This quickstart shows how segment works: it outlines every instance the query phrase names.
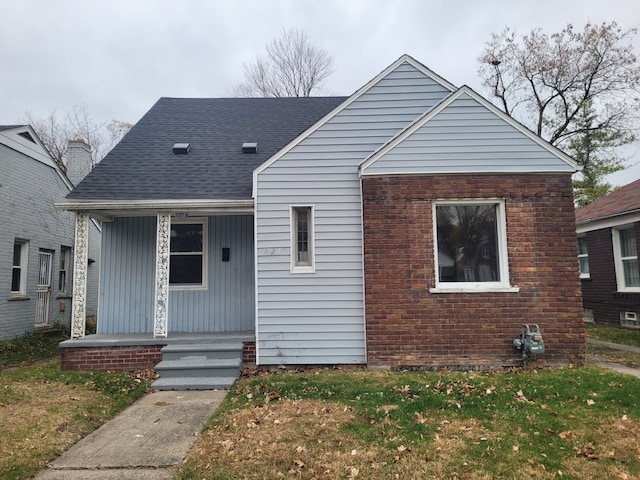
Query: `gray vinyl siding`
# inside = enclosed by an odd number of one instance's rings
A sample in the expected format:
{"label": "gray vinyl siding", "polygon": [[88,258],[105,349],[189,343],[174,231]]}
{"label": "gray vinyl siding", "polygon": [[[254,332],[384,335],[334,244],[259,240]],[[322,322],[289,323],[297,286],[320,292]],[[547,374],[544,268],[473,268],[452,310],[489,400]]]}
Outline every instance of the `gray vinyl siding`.
{"label": "gray vinyl siding", "polygon": [[466,94],[461,96],[393,148],[379,158],[364,170],[364,175],[378,175],[424,173],[433,174],[456,173],[522,173],[545,172],[573,172],[570,166]]}
{"label": "gray vinyl siding", "polygon": [[[168,330],[172,332],[208,332],[253,331],[255,322],[254,292],[253,221],[251,216],[229,216],[208,217],[208,245],[207,252],[208,282],[206,290],[174,290],[170,291]],[[115,218],[103,227],[103,259],[99,321],[99,333],[151,333],[153,329],[153,319],[156,235],[156,217]],[[230,247],[230,262],[222,262],[222,247]]]}
{"label": "gray vinyl siding", "polygon": [[[363,298],[362,218],[358,165],[374,151],[447,95],[449,91],[408,64],[403,64],[387,76],[258,175],[256,195],[257,261],[258,363],[263,364],[323,364],[362,363],[366,361]],[[314,209],[315,273],[290,273],[290,205],[311,205]]]}
{"label": "gray vinyl siding", "polygon": [[[61,246],[74,247],[75,215],[71,212],[55,210],[53,204],[62,201],[69,190],[54,168],[8,147],[0,145],[0,238],[0,340],[13,338],[34,331],[37,298],[36,287],[38,280],[38,252],[42,249],[52,253],[51,286],[49,325],[59,322],[66,326],[70,325],[73,272],[71,266],[68,271],[68,292],[62,294],[58,290]],[[26,297],[18,299],[10,296],[13,249],[15,238],[28,241],[28,254],[26,288]],[[94,258],[98,260],[100,239],[95,226],[91,225],[94,242]],[[96,313],[97,295],[88,298],[88,309]],[[97,271],[99,262],[92,267]]]}

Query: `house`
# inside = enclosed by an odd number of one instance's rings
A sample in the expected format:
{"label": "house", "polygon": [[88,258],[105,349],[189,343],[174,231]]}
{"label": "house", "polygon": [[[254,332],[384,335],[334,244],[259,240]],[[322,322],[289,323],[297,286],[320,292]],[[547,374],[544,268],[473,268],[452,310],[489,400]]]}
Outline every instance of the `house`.
{"label": "house", "polygon": [[578,252],[585,321],[627,327],[640,327],[640,271],[638,265],[640,244],[637,240],[640,236],[640,179],[639,179],[577,210],[576,219],[578,238]]}
{"label": "house", "polygon": [[[84,336],[81,321],[62,348],[65,368],[152,366],[160,360],[160,347],[174,343],[231,337],[244,343],[244,359],[262,365],[365,364],[373,368],[434,368],[484,369],[522,364],[522,353],[512,346],[524,324],[539,323],[547,350],[539,359],[550,366],[579,362],[585,350],[575,249],[574,212],[571,179],[576,163],[506,115],[467,86],[458,88],[405,54],[348,98],[160,99],[91,174],[59,206],[77,212],[78,220],[93,217],[103,221],[103,266],[101,275],[98,335]],[[76,244],[76,255],[86,247]]]}
{"label": "house", "polygon": [[[56,324],[70,326],[73,277],[74,213],[56,210],[53,204],[63,200],[73,187],[70,177],[64,174],[52,159],[33,129],[26,125],[0,126],[0,250],[0,289],[4,298],[0,302],[0,339],[11,339],[24,334],[50,328]],[[86,306],[87,315],[97,315],[97,283],[100,242],[98,226],[92,223],[90,233],[93,239],[91,258],[95,263],[88,267]],[[88,172],[90,153],[89,146],[82,142],[70,142],[67,162],[70,176],[78,180]]]}

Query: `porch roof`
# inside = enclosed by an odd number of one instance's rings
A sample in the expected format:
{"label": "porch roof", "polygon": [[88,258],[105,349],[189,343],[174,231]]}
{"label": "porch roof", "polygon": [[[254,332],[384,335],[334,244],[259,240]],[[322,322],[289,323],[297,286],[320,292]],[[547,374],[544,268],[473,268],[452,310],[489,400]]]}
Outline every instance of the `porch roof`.
{"label": "porch roof", "polygon": [[[115,205],[119,201],[154,201],[158,202],[215,200],[228,203],[247,201],[252,198],[252,171],[268,159],[343,101],[346,97],[308,97],[304,98],[225,98],[213,99],[191,98],[161,98],[142,118],[121,141],[67,197],[67,201],[60,207],[87,210],[82,202],[102,203]],[[174,155],[173,148],[176,143],[189,144],[188,153]],[[243,153],[243,143],[257,143],[257,153]]]}

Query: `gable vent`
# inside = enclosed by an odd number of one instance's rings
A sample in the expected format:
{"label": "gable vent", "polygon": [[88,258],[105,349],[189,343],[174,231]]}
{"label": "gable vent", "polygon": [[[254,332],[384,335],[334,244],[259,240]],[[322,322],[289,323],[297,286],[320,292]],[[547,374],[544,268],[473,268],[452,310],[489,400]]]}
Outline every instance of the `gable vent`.
{"label": "gable vent", "polygon": [[18,135],[24,138],[33,143],[37,143],[29,132],[25,131],[26,132],[22,132],[18,133]]}
{"label": "gable vent", "polygon": [[173,146],[173,154],[177,155],[180,154],[187,154],[190,150],[190,144],[188,143],[175,143]]}
{"label": "gable vent", "polygon": [[242,145],[242,153],[257,153],[258,149],[258,145],[257,142],[244,142]]}

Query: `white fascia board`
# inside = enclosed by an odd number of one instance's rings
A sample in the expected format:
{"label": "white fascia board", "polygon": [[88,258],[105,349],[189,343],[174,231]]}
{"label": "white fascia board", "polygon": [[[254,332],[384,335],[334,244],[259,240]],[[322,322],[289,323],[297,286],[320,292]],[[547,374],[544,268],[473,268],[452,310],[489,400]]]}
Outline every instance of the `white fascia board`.
{"label": "white fascia board", "polygon": [[195,199],[135,200],[76,200],[70,199],[53,205],[59,210],[86,211],[122,211],[123,213],[129,211],[173,211],[177,212],[186,211],[198,211],[219,210],[236,211],[249,213],[253,211],[254,204],[253,199],[243,199],[239,200],[229,199]]}
{"label": "white fascia board", "polygon": [[570,174],[571,173],[581,170],[580,166],[566,154],[543,139],[509,116],[483,97],[467,86],[464,85],[448,96],[430,110],[417,119],[367,158],[361,163],[359,168],[361,176],[367,176],[365,170],[383,156],[444,110],[454,101],[464,94],[466,94],[513,127],[550,153],[568,165]]}
{"label": "white fascia board", "polygon": [[576,233],[580,234],[601,229],[612,228],[635,223],[640,222],[640,211],[636,210],[637,211],[626,212],[622,214],[586,221],[577,224]]}
{"label": "white fascia board", "polygon": [[455,86],[438,75],[419,62],[408,55],[404,54],[362,87],[355,92],[343,102],[323,117],[258,167],[253,171],[253,190],[252,195],[255,199],[257,192],[257,179],[258,175],[301,142],[358,99],[367,92],[385,77],[404,63],[408,63],[446,89],[452,92],[456,90]]}

